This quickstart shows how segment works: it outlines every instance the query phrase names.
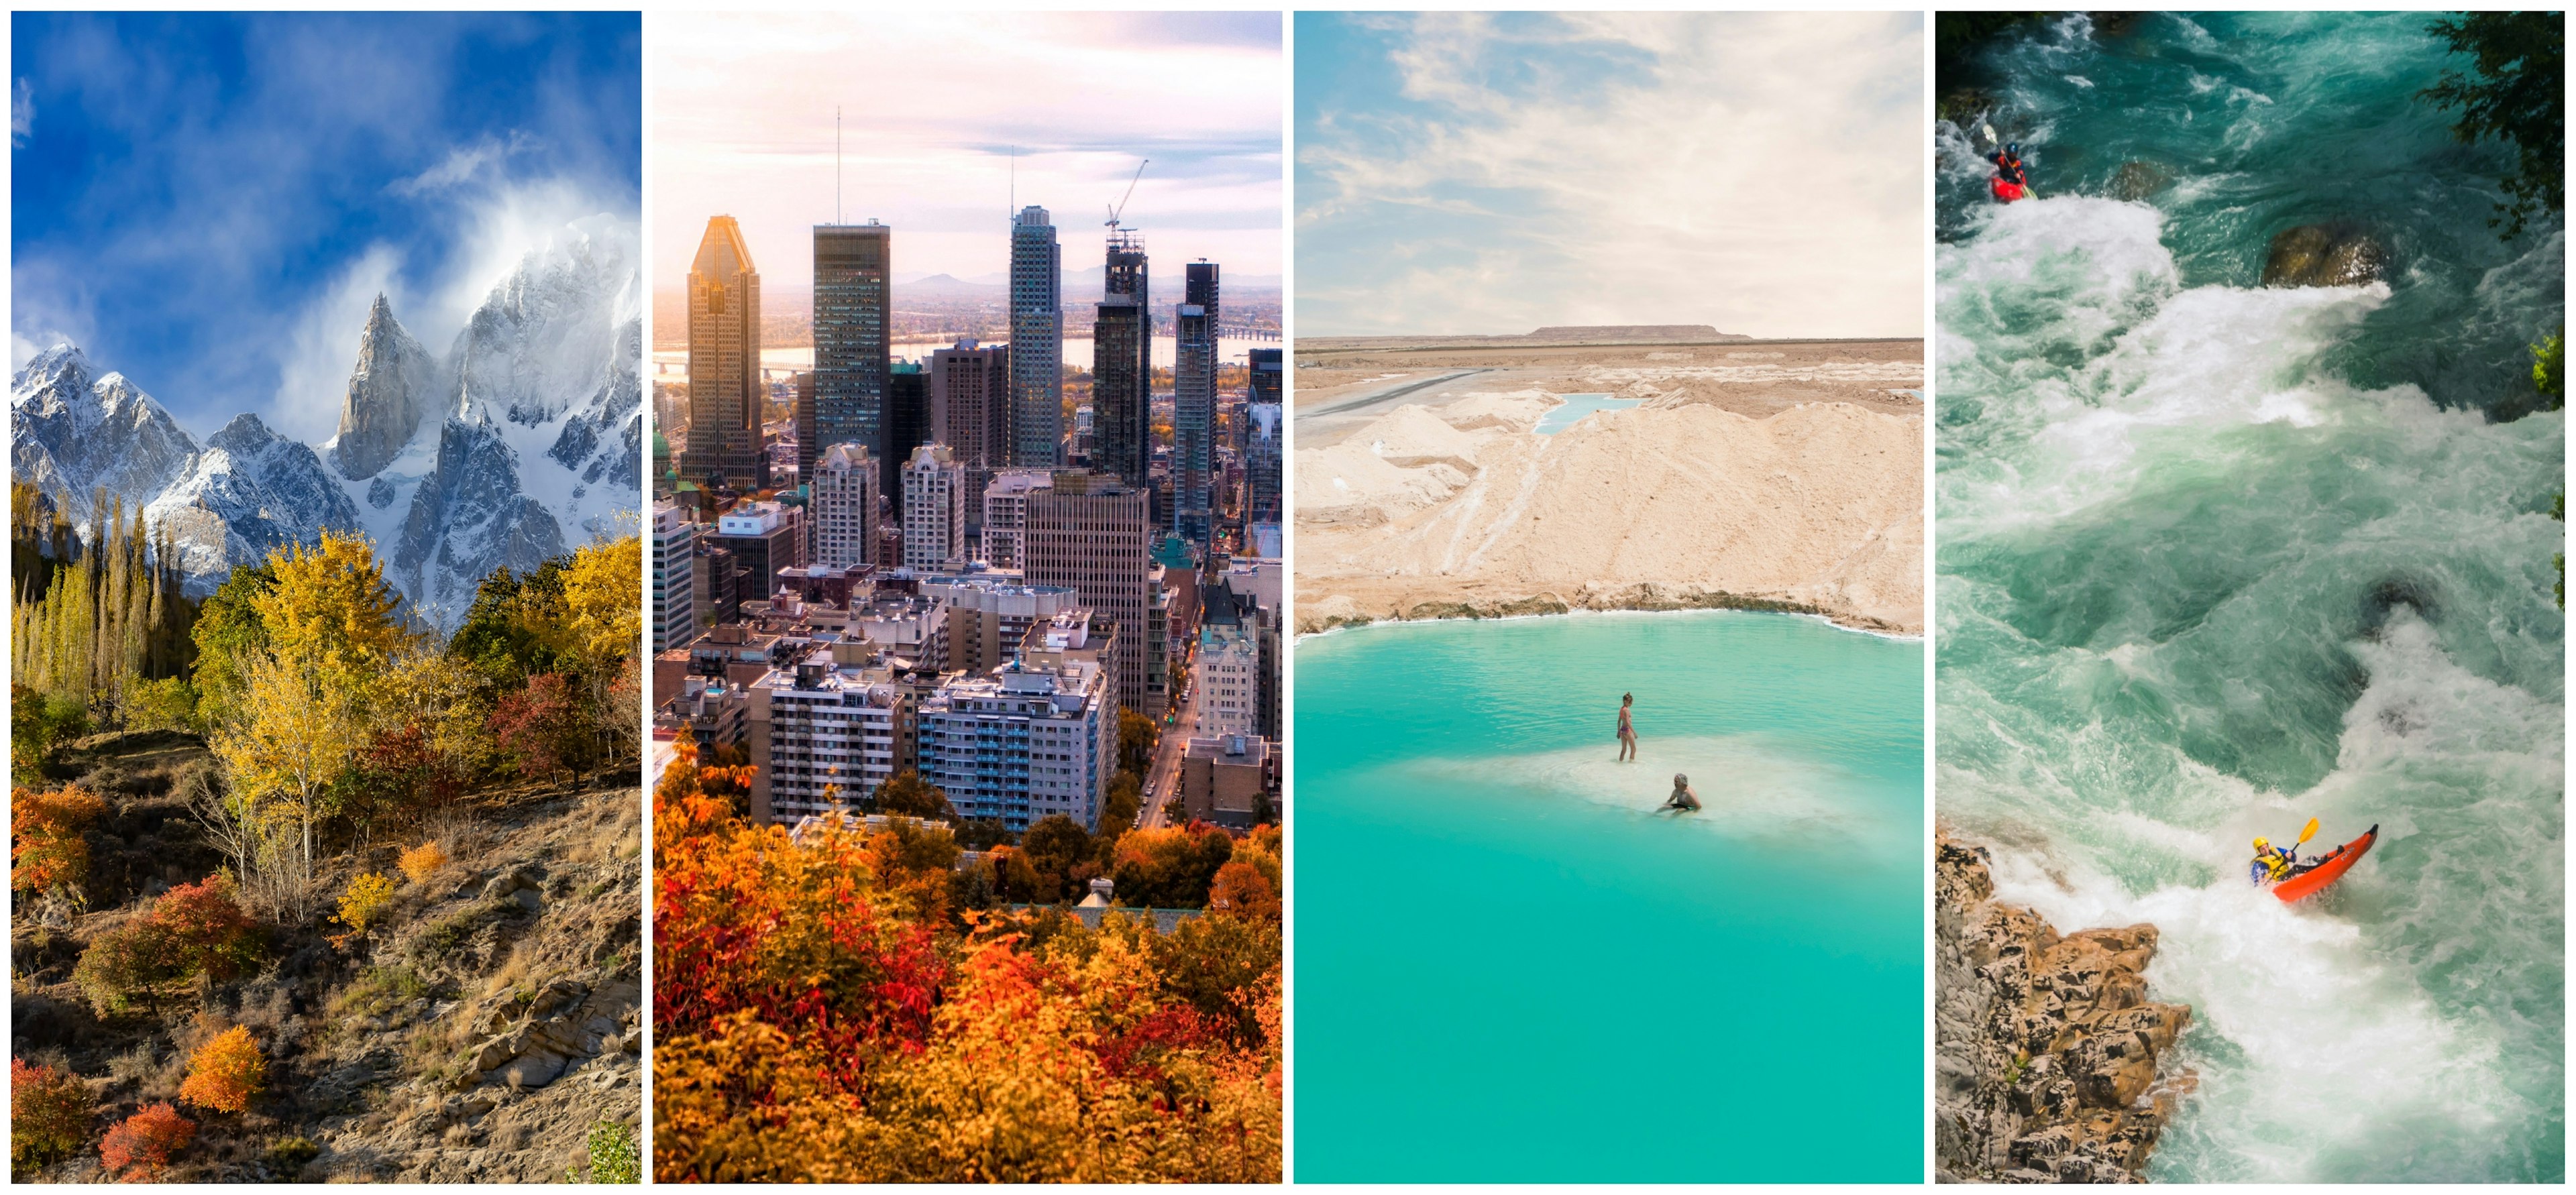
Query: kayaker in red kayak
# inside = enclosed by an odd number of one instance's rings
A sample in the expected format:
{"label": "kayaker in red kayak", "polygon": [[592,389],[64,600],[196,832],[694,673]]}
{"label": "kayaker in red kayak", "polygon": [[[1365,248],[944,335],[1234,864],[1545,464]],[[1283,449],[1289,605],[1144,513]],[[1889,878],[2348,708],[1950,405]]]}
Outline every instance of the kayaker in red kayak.
{"label": "kayaker in red kayak", "polygon": [[2018,143],[2008,143],[1987,157],[1997,170],[1990,183],[1992,192],[1997,201],[2007,203],[2019,200],[2029,195],[2029,185],[2025,164],[2018,151]]}
{"label": "kayaker in red kayak", "polygon": [[2299,865],[2295,848],[2283,848],[2272,845],[2268,838],[2258,836],[2252,842],[2254,857],[2251,869],[2251,881],[2258,885],[2278,881],[2297,873]]}

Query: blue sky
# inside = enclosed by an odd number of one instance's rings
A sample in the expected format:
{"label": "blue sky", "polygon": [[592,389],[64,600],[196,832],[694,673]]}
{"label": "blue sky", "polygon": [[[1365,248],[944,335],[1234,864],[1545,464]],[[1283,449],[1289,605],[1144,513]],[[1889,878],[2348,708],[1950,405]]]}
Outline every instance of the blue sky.
{"label": "blue sky", "polygon": [[1015,146],[1018,201],[1051,209],[1068,276],[1101,265],[1107,205],[1117,201],[1142,157],[1151,159],[1126,212],[1125,225],[1142,230],[1157,278],[1178,278],[1180,262],[1208,257],[1231,279],[1283,272],[1285,26],[1278,13],[999,13],[909,9],[876,13],[656,13],[653,248],[657,288],[680,288],[710,216],[729,213],[741,221],[765,288],[800,290],[811,284],[811,227],[835,218],[834,109],[843,109],[845,218],[892,225],[896,279],[943,273],[972,279],[1006,272]]}
{"label": "blue sky", "polygon": [[12,367],[59,338],[80,344],[100,370],[122,370],[201,437],[246,409],[301,439],[329,437],[369,302],[383,289],[398,316],[434,352],[443,352],[488,287],[554,226],[598,211],[638,219],[641,133],[640,18],[627,14],[16,15],[12,19]]}
{"label": "blue sky", "polygon": [[1295,32],[1296,328],[1301,335],[1524,332],[1545,324],[1710,323],[1724,331],[1768,336],[1921,335],[1924,266],[1921,14],[1297,13]]}

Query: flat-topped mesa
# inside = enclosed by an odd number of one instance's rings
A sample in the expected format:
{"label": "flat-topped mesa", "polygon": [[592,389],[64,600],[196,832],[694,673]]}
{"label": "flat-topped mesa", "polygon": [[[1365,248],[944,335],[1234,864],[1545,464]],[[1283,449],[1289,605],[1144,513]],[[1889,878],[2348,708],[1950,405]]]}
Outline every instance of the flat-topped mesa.
{"label": "flat-topped mesa", "polygon": [[400,455],[418,429],[436,383],[436,367],[429,353],[393,316],[387,299],[380,293],[372,307],[343,404],[338,433],[332,447],[332,463],[344,477],[359,481],[375,475]]}
{"label": "flat-topped mesa", "polygon": [[1722,333],[1707,325],[1598,325],[1594,326],[1552,326],[1540,328],[1528,334],[1527,339],[1578,342],[1645,341],[1714,341],[1751,339],[1743,335]]}
{"label": "flat-topped mesa", "polygon": [[1994,901],[1988,853],[1938,832],[1935,845],[1935,1132],[1937,1180],[1942,1181],[2136,1183],[2177,1099],[2191,1090],[2192,1075],[2161,1072],[2158,1063],[2190,1021],[2190,1007],[2147,1000],[2144,971],[2157,946],[2158,931],[2150,924],[2061,935],[2030,910]]}

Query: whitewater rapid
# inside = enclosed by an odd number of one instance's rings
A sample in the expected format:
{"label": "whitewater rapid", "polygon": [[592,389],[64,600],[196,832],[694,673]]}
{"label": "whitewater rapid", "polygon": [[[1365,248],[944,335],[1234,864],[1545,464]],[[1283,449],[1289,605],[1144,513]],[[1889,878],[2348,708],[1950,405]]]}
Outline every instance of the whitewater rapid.
{"label": "whitewater rapid", "polygon": [[[2441,229],[2408,225],[2382,234],[2409,250],[2387,281],[2342,288],[2255,288],[2265,230],[2296,214],[2258,149],[2334,113],[2319,96],[2264,95],[2248,66],[2224,87],[2191,84],[2205,127],[2115,147],[2090,140],[2086,168],[2105,175],[2124,153],[2209,160],[2153,204],[2085,196],[2070,185],[2039,201],[1953,210],[1937,259],[1938,811],[1995,852],[1999,897],[2031,906],[2062,931],[2151,921],[2163,931],[2151,994],[2196,1010],[2174,1059],[2198,1080],[2156,1152],[2149,1176],[2174,1181],[2564,1181],[2564,617],[2551,593],[2565,527],[2548,512],[2563,484],[2564,413],[2495,421],[2471,396],[2501,402],[2519,346],[2557,328],[2564,299],[2533,281],[2564,275],[2562,230],[2433,255]],[[2288,907],[2245,880],[2251,837],[2293,838],[2309,816],[2323,822],[2311,854],[2382,825],[2375,851],[2323,897]],[[2129,65],[2054,43],[2032,55],[2083,75],[2019,95],[2042,120],[2031,141],[2070,136],[2063,95],[2120,85]],[[2196,79],[2227,78],[2221,65],[2193,61]],[[2400,112],[2375,96],[2354,110]]]}

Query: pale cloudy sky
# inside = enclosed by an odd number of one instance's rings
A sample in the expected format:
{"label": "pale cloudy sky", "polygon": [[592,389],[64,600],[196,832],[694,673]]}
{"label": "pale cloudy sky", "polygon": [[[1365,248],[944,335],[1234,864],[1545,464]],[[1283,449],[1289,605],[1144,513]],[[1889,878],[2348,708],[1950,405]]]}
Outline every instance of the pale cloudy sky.
{"label": "pale cloudy sky", "polygon": [[1179,262],[1208,257],[1234,278],[1283,272],[1283,26],[1278,14],[932,12],[920,9],[876,14],[652,14],[650,211],[656,288],[680,287],[710,215],[740,218],[765,286],[809,286],[812,225],[834,220],[834,106],[843,109],[843,215],[853,223],[875,218],[894,227],[894,272],[900,280],[939,272],[969,279],[1006,272],[1013,147],[1017,146],[1017,202],[1051,209],[1068,275],[1100,265],[1108,206],[1118,200],[1140,158],[1151,158],[1122,223],[1143,232],[1158,277],[1177,277]]}
{"label": "pale cloudy sky", "polygon": [[1296,19],[1296,327],[1301,335],[1515,333],[1550,324],[1697,323],[1758,336],[1920,336],[1923,328],[1924,192],[1923,27],[1921,14],[1299,13]]}

